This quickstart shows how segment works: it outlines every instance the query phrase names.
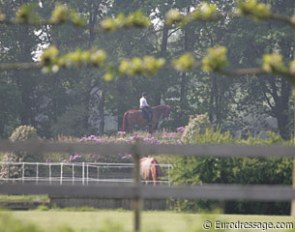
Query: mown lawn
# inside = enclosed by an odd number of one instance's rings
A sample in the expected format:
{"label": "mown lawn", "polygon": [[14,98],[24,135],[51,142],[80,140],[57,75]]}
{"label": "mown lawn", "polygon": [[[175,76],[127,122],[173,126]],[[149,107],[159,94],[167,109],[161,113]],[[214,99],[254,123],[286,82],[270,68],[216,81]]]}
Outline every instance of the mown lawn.
{"label": "mown lawn", "polygon": [[[259,226],[264,226],[268,223],[292,222],[295,228],[295,222],[293,218],[288,216],[270,216],[248,215],[217,215],[209,214],[205,215],[184,213],[152,211],[142,213],[142,227],[145,232],[157,231],[158,232],[163,231],[167,232],[202,231],[295,231],[295,229],[276,229],[268,230],[264,227],[261,227],[255,230],[254,229],[242,230],[233,229],[229,230],[222,230],[220,227],[222,222],[231,222],[235,223],[248,222],[248,223],[259,222]],[[132,231],[133,225],[133,215],[131,211],[117,211],[105,210],[89,212],[63,211],[54,210],[46,211],[39,211],[14,211],[10,212],[13,216],[26,223],[31,222],[37,225],[46,231],[56,231],[58,227],[68,226],[74,229],[75,232],[93,232],[98,231],[106,226],[107,223],[118,224],[122,226],[125,230],[123,231]],[[201,227],[204,223],[211,224],[214,228],[214,224],[219,226],[220,230],[212,230],[214,229],[205,230]]]}

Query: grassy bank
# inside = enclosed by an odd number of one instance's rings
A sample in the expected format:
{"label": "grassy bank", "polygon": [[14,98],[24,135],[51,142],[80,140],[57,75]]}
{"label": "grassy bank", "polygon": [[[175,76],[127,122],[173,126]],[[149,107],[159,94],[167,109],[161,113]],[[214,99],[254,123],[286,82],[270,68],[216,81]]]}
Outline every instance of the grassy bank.
{"label": "grassy bank", "polygon": [[[117,225],[125,231],[132,231],[133,219],[133,215],[131,211],[120,211],[104,210],[88,212],[74,211],[60,211],[56,210],[44,211],[36,211],[14,211],[10,212],[13,216],[24,223],[34,223],[44,231],[46,232],[53,231],[58,231],[58,229],[66,226],[73,228],[73,231],[78,232],[86,232],[107,231],[102,229],[107,227],[110,228],[109,224],[111,223],[114,231]],[[294,222],[293,218],[286,216],[270,216],[248,215],[218,215],[211,214],[205,215],[185,213],[150,211],[142,213],[142,227],[144,232],[158,231],[180,232],[184,231],[191,232],[204,231],[203,226],[204,223],[221,228],[223,222],[230,222],[237,223],[246,222],[250,223],[255,222],[264,223],[264,225],[271,223],[275,225],[282,222]],[[267,231],[267,229],[261,227],[255,230],[253,228],[250,230],[237,230],[236,228],[229,230],[217,230],[220,231]],[[287,229],[273,230],[269,231],[295,231],[295,229]],[[209,231],[218,231],[216,230],[206,230]]]}

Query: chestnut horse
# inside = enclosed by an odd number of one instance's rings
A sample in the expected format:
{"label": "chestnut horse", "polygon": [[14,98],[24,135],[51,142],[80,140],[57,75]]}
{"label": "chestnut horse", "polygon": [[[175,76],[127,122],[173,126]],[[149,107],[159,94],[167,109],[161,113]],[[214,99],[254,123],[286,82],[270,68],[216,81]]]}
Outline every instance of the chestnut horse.
{"label": "chestnut horse", "polygon": [[169,116],[170,112],[170,106],[166,105],[160,105],[152,107],[152,120],[151,125],[148,125],[148,124],[145,118],[144,118],[141,110],[132,109],[124,113],[122,126],[122,130],[128,132],[132,131],[136,125],[142,128],[145,126],[149,126],[149,133],[151,133],[157,128],[158,124],[161,119]]}
{"label": "chestnut horse", "polygon": [[158,161],[153,157],[142,157],[140,161],[140,171],[142,179],[147,183],[153,182],[153,186],[156,186],[159,176],[162,176],[162,174]]}

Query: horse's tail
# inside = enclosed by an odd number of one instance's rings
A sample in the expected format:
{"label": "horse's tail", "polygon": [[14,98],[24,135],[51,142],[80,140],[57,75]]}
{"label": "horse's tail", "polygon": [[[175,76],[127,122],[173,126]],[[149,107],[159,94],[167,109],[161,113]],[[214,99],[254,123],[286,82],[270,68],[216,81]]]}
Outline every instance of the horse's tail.
{"label": "horse's tail", "polygon": [[123,116],[122,125],[122,131],[126,131],[127,127],[127,118],[128,112],[125,112]]}

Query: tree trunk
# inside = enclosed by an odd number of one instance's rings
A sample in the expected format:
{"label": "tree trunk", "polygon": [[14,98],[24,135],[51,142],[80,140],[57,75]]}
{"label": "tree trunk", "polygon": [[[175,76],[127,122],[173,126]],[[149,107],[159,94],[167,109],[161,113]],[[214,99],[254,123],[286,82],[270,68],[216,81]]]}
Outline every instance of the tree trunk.
{"label": "tree trunk", "polygon": [[217,76],[214,74],[212,74],[211,77],[211,91],[210,98],[209,113],[209,117],[210,121],[215,123],[219,122],[220,118],[220,111],[219,107],[220,103],[219,99],[219,90]]}
{"label": "tree trunk", "polygon": [[[165,75],[165,71],[164,70],[160,70],[160,72],[155,78],[157,90],[155,93],[154,98],[154,103],[155,105],[159,105],[161,102],[163,90],[164,91],[166,90],[165,86],[162,85],[161,82],[163,78],[163,75]],[[166,57],[167,53],[168,39],[169,27],[168,25],[164,25],[163,30],[160,51],[160,56],[162,57]]]}
{"label": "tree trunk", "polygon": [[[187,110],[188,106],[188,102],[187,95],[189,79],[188,78],[188,73],[181,73],[180,76],[180,111],[178,117],[179,117],[179,121],[182,126],[184,118],[183,116],[186,115],[185,112]],[[184,52],[193,52],[194,44],[194,27],[191,25],[186,25],[184,28]],[[190,10],[191,9],[187,8],[187,14],[189,14]]]}
{"label": "tree trunk", "polygon": [[[35,126],[35,122],[33,109],[35,108],[34,102],[34,89],[36,78],[33,73],[29,74],[23,72],[17,71],[16,70],[15,75],[17,78],[17,84],[21,92],[22,103],[21,116],[21,124],[26,125],[30,125]],[[16,41],[20,41],[19,47],[20,51],[20,61],[24,62],[28,62],[32,60],[31,51],[33,44],[31,43],[30,32],[28,27],[21,27],[19,32],[17,33],[17,37]]]}
{"label": "tree trunk", "polygon": [[[100,2],[94,1],[93,0],[89,2],[89,14],[90,12],[89,18],[88,27],[89,33],[88,42],[88,46],[90,49],[93,45],[95,38],[95,28],[97,23],[99,4],[100,6]],[[102,86],[101,90],[100,103],[99,101],[98,108],[98,113],[100,121],[99,122],[99,126],[98,130],[99,134],[103,134],[104,133],[105,121],[105,90]]]}
{"label": "tree trunk", "polygon": [[101,95],[101,99],[99,105],[99,114],[100,118],[99,133],[102,134],[104,133],[105,120],[104,115],[105,117],[104,113],[105,114],[104,108],[105,104],[105,92],[106,91],[102,90]]}
{"label": "tree trunk", "polygon": [[291,87],[289,81],[282,77],[280,78],[270,78],[260,79],[259,83],[262,88],[263,93],[266,101],[270,109],[270,114],[277,119],[278,125],[278,129],[281,137],[286,140],[290,139],[289,118],[289,102],[291,94]]}

